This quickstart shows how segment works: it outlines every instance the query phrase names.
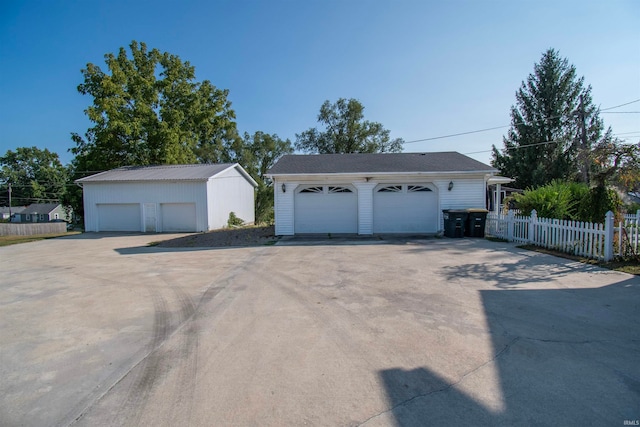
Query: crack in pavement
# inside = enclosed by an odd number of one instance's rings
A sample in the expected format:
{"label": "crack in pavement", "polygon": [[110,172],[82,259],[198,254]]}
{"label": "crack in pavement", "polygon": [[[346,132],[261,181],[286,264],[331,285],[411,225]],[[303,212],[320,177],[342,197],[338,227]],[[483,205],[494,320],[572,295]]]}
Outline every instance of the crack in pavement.
{"label": "crack in pavement", "polygon": [[492,358],[464,374],[456,381],[444,387],[424,393],[419,394],[403,401],[386,410],[372,416],[358,425],[358,427],[363,426],[373,419],[393,411],[398,408],[406,405],[417,399],[427,397],[434,394],[447,391],[453,387],[459,384],[467,377],[473,374],[487,365],[495,361],[518,341],[519,341],[521,337],[515,337],[502,349],[492,357]]}

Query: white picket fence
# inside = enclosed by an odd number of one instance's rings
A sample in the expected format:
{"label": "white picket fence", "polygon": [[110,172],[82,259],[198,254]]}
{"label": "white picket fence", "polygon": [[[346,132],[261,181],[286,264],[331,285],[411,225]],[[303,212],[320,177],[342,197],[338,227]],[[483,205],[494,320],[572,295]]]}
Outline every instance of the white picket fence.
{"label": "white picket fence", "polygon": [[535,209],[530,216],[520,216],[510,211],[507,215],[491,213],[487,216],[486,234],[513,242],[524,244],[531,244],[589,258],[607,261],[611,260],[615,257],[640,253],[640,211],[631,218],[625,217],[625,221],[619,223],[618,227],[614,227],[614,214],[608,211],[603,224],[544,218],[538,218]]}
{"label": "white picket fence", "polygon": [[625,215],[625,220],[623,224],[622,221],[616,229],[617,251],[616,255],[620,256],[639,255],[640,253],[640,210],[638,210],[637,215],[633,218],[629,219],[629,215]]}
{"label": "white picket fence", "polygon": [[626,214],[624,215],[624,219],[625,223],[632,223],[636,225],[640,225],[640,209],[634,214]]}

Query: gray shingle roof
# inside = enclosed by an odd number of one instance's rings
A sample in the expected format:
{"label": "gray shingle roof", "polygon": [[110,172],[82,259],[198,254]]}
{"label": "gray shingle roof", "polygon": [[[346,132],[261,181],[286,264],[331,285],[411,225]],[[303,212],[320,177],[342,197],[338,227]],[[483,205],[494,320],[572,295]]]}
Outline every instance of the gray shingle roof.
{"label": "gray shingle roof", "polygon": [[0,207],[0,213],[6,213],[8,214],[10,210],[12,214],[16,213],[20,213],[26,208],[23,206],[13,206],[10,208],[7,206],[4,206]]}
{"label": "gray shingle roof", "polygon": [[57,203],[35,203],[37,204],[32,204],[28,206],[23,210],[22,210],[21,214],[32,214],[36,213],[41,214],[47,214],[55,209],[60,205]]}
{"label": "gray shingle roof", "polygon": [[76,180],[75,182],[83,183],[88,182],[138,181],[205,181],[211,177],[235,165],[231,163],[223,164],[203,164],[181,165],[141,166],[127,166],[103,172]]}
{"label": "gray shingle roof", "polygon": [[498,172],[494,168],[457,152],[432,152],[430,153],[390,153],[368,154],[331,154],[309,155],[285,155],[268,171],[268,175],[313,174],[369,173],[400,173],[423,172]]}

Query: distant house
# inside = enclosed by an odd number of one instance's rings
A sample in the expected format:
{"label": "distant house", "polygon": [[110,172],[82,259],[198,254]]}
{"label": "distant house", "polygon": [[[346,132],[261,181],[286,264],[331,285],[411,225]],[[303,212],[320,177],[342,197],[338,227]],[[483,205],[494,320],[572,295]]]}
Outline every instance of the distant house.
{"label": "distant house", "polygon": [[512,196],[513,194],[522,193],[524,190],[514,188],[499,184],[508,184],[514,181],[513,179],[497,176],[489,179],[488,184],[489,189],[488,196],[488,209],[492,211],[502,211],[504,206],[505,199]]}
{"label": "distant house", "polygon": [[13,214],[13,206],[12,209],[12,218],[11,222],[23,223],[27,222],[31,223],[56,221],[57,220],[70,221],[71,219],[67,212],[60,203],[38,203],[36,204],[32,204],[23,209],[20,213]]}
{"label": "distant house", "polygon": [[0,206],[0,219],[6,220],[18,213],[22,212],[24,210],[24,206],[11,206],[11,208],[8,207],[10,206]]}
{"label": "distant house", "polygon": [[257,184],[245,170],[237,163],[221,164],[168,165],[158,166],[132,166],[119,168],[76,180],[83,188],[85,230],[97,232],[113,231],[156,232],[189,232],[206,231],[226,226],[231,212],[249,224],[254,222],[254,194]]}

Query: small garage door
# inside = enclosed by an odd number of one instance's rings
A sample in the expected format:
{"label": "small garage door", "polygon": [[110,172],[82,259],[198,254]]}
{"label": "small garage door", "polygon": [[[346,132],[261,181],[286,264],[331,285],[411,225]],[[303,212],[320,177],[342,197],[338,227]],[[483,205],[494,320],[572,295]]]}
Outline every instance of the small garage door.
{"label": "small garage door", "polygon": [[98,231],[141,231],[141,223],[140,204],[97,204],[98,220]]}
{"label": "small garage door", "polygon": [[162,231],[165,232],[192,232],[197,231],[196,224],[196,212],[195,203],[166,203],[161,205]]}
{"label": "small garage door", "polygon": [[427,184],[383,184],[377,186],[374,191],[374,204],[373,208],[374,224],[374,233],[436,233],[438,226],[438,211],[437,194],[434,186]]}
{"label": "small garage door", "polygon": [[312,233],[357,233],[357,195],[354,187],[347,185],[327,185],[325,186],[303,186],[296,191],[294,204],[295,234]]}

